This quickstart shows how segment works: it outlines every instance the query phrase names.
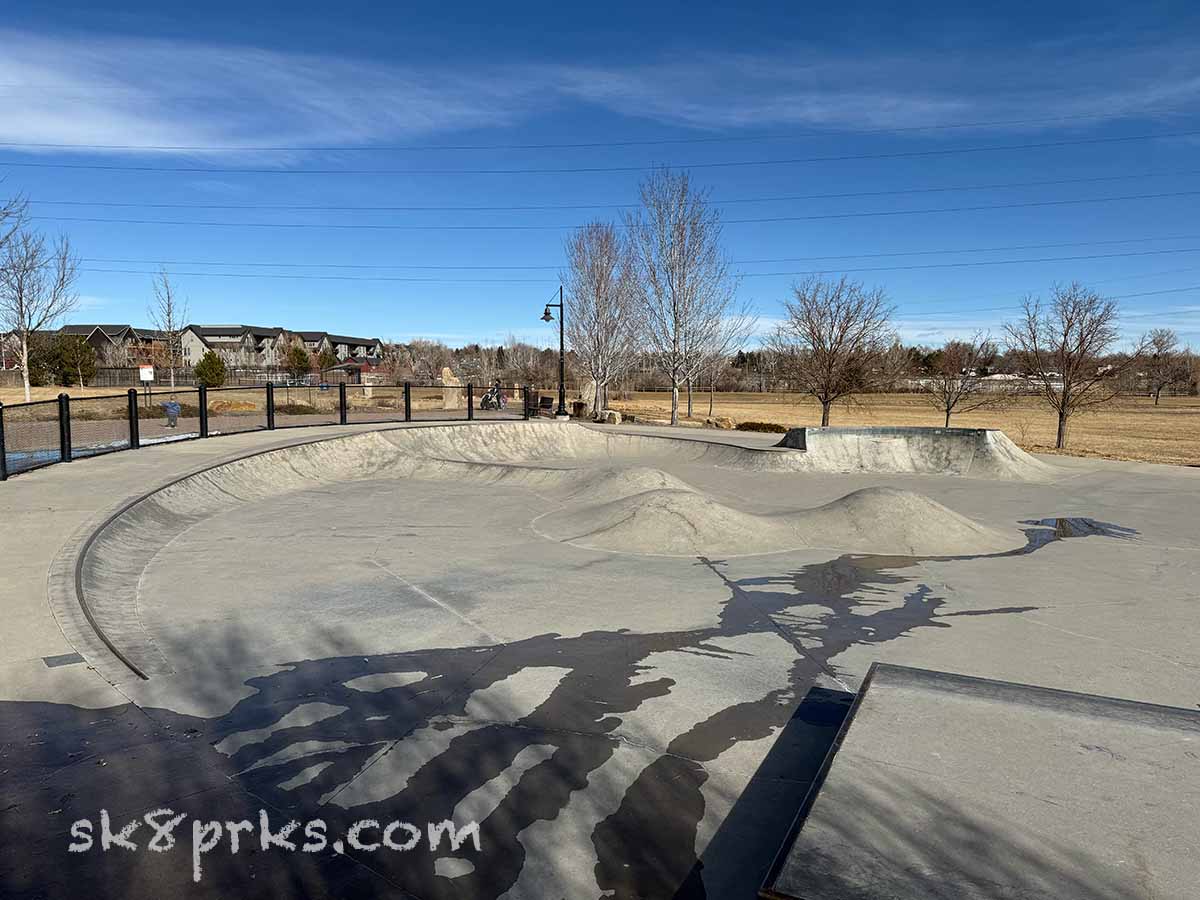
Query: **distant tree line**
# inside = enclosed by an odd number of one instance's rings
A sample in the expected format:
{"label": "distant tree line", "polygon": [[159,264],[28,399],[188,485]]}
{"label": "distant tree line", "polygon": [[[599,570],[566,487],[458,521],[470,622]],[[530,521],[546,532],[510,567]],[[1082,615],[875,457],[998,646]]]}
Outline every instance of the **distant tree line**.
{"label": "distant tree line", "polygon": [[[1070,418],[1124,393],[1143,393],[1158,403],[1164,394],[1197,392],[1200,369],[1196,355],[1168,328],[1154,328],[1121,349],[1117,304],[1078,283],[1053,286],[1048,298],[1029,296],[998,338],[983,332],[955,338],[936,347],[903,345],[893,325],[895,311],[884,290],[843,277],[812,277],[794,285],[779,322],[747,348],[758,322],[750,307],[736,299],[738,279],[723,248],[720,213],[686,173],[658,167],[640,186],[638,204],[617,223],[593,221],[566,238],[563,271],[568,382],[586,390],[597,414],[605,408],[612,392],[663,390],[671,392],[671,422],[693,414],[695,390],[715,391],[799,392],[820,405],[822,425],[829,425],[835,408],[867,393],[902,390],[921,393],[950,426],[955,415],[1011,402],[1019,394],[1039,396],[1058,419],[1056,446],[1065,446]],[[85,385],[96,375],[96,353],[83,337],[52,332],[51,326],[77,306],[77,260],[65,235],[51,241],[29,227],[28,203],[18,197],[0,206],[0,336],[15,357],[26,389],[41,384]],[[387,381],[437,384],[447,368],[462,382],[553,387],[558,379],[558,352],[511,337],[497,345],[470,344],[456,348],[425,338],[387,344],[375,368]],[[181,337],[189,311],[164,270],[155,276],[149,314],[161,346],[156,363],[169,370],[172,386],[182,362]],[[335,367],[340,361],[328,349],[315,356],[297,339],[284,351],[281,368],[296,378]],[[197,382],[215,387],[226,380],[225,364],[210,351],[192,371]]]}

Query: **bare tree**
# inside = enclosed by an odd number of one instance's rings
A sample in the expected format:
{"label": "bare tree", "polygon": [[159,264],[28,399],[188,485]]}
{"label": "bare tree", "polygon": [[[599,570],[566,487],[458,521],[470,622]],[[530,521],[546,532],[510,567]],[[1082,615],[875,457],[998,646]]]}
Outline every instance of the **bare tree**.
{"label": "bare tree", "polygon": [[[718,324],[708,332],[705,343],[697,349],[700,360],[696,375],[707,373],[709,378],[709,416],[713,416],[717,373],[718,369],[728,364],[729,358],[741,350],[758,324],[758,318],[743,304],[734,306],[723,316]],[[690,379],[687,385],[687,416],[693,416],[693,385]]]}
{"label": "bare tree", "polygon": [[1055,285],[1048,305],[1039,298],[1025,297],[1021,320],[1005,325],[1009,346],[1019,360],[1027,379],[1056,412],[1058,417],[1056,448],[1065,448],[1068,421],[1075,413],[1110,401],[1120,390],[1121,375],[1131,367],[1140,363],[1147,351],[1144,339],[1130,353],[1106,365],[1101,361],[1118,339],[1118,308],[1116,302],[1104,298],[1074,281],[1067,286]]}
{"label": "bare tree", "polygon": [[644,313],[644,331],[652,359],[670,382],[672,393],[671,424],[678,424],[679,388],[692,383],[727,340],[723,335],[744,329],[744,322],[751,318],[746,307],[735,307],[736,280],[721,246],[721,228],[718,212],[709,205],[707,192],[692,190],[688,175],[660,168],[641,184],[641,208],[625,217],[636,256]]}
{"label": "bare tree", "polygon": [[45,330],[77,305],[78,297],[73,288],[78,275],[78,264],[66,236],[60,236],[52,246],[48,245],[44,236],[21,228],[8,233],[0,250],[0,324],[17,338],[18,363],[22,373],[25,401],[30,402],[30,342],[35,335]]}
{"label": "bare tree", "polygon": [[578,230],[565,241],[566,267],[561,275],[565,288],[566,315],[565,319],[566,337],[583,371],[594,383],[593,410],[597,414],[608,406],[608,386],[630,368],[640,348],[642,305],[632,247],[611,223],[591,222]]}
{"label": "bare tree", "polygon": [[835,280],[813,276],[794,287],[794,299],[784,302],[786,316],[770,339],[771,347],[780,357],[784,370],[800,391],[815,398],[822,408],[821,426],[828,426],[831,406],[840,399],[884,386],[895,377],[899,354],[894,352],[895,336],[890,326],[891,308],[881,288],[867,289],[860,283],[843,278]]}
{"label": "bare tree", "polygon": [[1183,385],[1188,382],[1192,367],[1189,353],[1179,347],[1178,335],[1170,328],[1156,328],[1142,338],[1146,348],[1145,368],[1147,389],[1157,407],[1162,391],[1168,388]]}
{"label": "bare tree", "polygon": [[17,196],[6,201],[0,207],[0,252],[4,249],[10,240],[27,221],[28,215],[28,202],[22,197]]}
{"label": "bare tree", "polygon": [[169,371],[171,391],[176,388],[176,371],[181,366],[182,356],[182,335],[187,326],[188,309],[186,301],[179,297],[172,284],[165,268],[161,268],[153,280],[154,300],[148,308],[148,316],[155,329],[160,332],[163,344],[162,358]]}
{"label": "bare tree", "polygon": [[970,340],[948,340],[942,348],[934,353],[929,372],[922,375],[921,388],[926,398],[935,408],[945,413],[945,427],[949,428],[952,414],[969,412],[983,408],[1001,405],[1011,400],[1014,392],[1008,382],[992,382],[985,380],[986,370],[993,366],[998,356],[998,348],[988,334],[976,333]]}
{"label": "bare tree", "polygon": [[417,379],[436,385],[444,368],[450,366],[453,361],[453,356],[449,348],[439,342],[415,337],[407,346],[411,357],[413,372]]}

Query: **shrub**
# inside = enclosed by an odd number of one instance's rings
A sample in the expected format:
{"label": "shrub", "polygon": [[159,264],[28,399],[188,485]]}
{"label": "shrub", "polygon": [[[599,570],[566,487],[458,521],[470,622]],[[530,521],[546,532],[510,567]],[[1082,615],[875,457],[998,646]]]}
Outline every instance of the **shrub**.
{"label": "shrub", "polygon": [[198,384],[211,388],[222,386],[226,380],[227,372],[225,363],[216,352],[208,350],[194,367],[194,375]]}
{"label": "shrub", "polygon": [[85,407],[73,404],[70,412],[72,421],[114,421],[127,417],[127,411],[126,407],[112,407],[103,410],[90,407]]}
{"label": "shrub", "polygon": [[286,403],[284,404],[276,404],[275,409],[277,414],[292,415],[319,415],[322,411],[311,405],[300,403]]}
{"label": "shrub", "polygon": [[777,433],[785,433],[789,430],[787,426],[775,423],[748,421],[736,424],[736,430],[752,432]]}

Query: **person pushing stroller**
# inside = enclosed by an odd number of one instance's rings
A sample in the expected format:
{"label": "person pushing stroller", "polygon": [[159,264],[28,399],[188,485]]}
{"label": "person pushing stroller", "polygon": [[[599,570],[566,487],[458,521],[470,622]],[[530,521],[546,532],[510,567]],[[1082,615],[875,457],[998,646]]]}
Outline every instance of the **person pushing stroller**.
{"label": "person pushing stroller", "polygon": [[481,410],[502,409],[506,408],[508,401],[507,395],[503,389],[500,380],[496,380],[492,387],[484,394],[480,401],[480,406]]}

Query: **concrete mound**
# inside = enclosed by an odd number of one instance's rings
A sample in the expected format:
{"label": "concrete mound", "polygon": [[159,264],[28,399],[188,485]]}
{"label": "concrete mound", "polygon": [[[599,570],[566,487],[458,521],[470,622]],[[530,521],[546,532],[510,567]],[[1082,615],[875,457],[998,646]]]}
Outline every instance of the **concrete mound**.
{"label": "concrete mound", "polygon": [[587,548],[645,555],[674,556],[729,556],[780,551],[800,546],[796,534],[787,522],[737,511],[693,490],[658,489],[644,492],[601,503],[557,511],[535,521],[535,528],[546,537]]}
{"label": "concrete mound", "polygon": [[874,553],[919,556],[953,556],[998,553],[1016,549],[1024,544],[1023,537],[1015,532],[1007,534],[980,524],[919,493],[885,487],[873,487],[856,491],[819,508],[806,511],[795,518],[794,526],[807,546],[845,547]]}
{"label": "concrete mound", "polygon": [[567,499],[571,501],[581,500],[594,502],[620,499],[652,491],[692,491],[691,487],[680,479],[662,470],[650,467],[636,466],[625,468],[613,468],[572,470],[572,477],[567,483]]}
{"label": "concrete mound", "polygon": [[731,556],[767,553],[807,547],[827,547],[845,551],[904,556],[955,556],[1000,553],[1021,547],[1023,540],[1018,533],[1006,534],[982,525],[918,493],[890,488],[870,488],[856,491],[822,507],[778,515],[761,515],[737,510],[687,487],[654,489],[584,506],[569,506],[535,519],[535,530],[551,539],[593,549],[645,555],[688,556]]}
{"label": "concrete mound", "polygon": [[987,429],[892,427],[823,427],[791,429],[776,447],[803,452],[812,470],[835,472],[918,473],[1039,482],[1052,480],[1057,474],[1054,468],[1020,449],[1002,431]]}

